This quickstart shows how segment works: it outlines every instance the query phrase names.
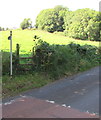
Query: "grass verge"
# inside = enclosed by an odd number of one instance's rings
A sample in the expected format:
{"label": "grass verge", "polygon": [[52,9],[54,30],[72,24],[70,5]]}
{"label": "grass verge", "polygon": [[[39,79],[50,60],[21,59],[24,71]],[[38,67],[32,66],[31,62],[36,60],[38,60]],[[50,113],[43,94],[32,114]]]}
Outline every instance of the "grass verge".
{"label": "grass verge", "polygon": [[4,75],[2,78],[2,96],[3,98],[7,97],[5,98],[16,95],[22,92],[27,90],[32,89],[39,87],[41,87],[47,84],[48,84],[53,81],[48,75],[45,75],[41,73],[36,73],[30,74],[31,73],[27,74],[19,75],[14,75],[12,78],[8,75]]}

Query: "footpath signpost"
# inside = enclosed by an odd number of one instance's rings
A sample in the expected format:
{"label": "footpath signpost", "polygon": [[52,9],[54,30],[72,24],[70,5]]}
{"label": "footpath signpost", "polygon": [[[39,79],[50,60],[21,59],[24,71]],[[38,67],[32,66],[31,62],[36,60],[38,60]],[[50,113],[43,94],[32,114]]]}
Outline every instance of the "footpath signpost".
{"label": "footpath signpost", "polygon": [[8,40],[10,40],[10,76],[12,76],[12,31],[10,31],[10,37],[9,35]]}

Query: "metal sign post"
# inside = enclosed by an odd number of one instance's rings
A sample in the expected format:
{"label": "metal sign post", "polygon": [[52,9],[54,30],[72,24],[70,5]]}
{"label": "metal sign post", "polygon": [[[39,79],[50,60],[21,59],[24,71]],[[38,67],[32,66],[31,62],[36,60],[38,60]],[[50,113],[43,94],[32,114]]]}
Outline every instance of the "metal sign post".
{"label": "metal sign post", "polygon": [[10,40],[10,76],[12,76],[12,31],[10,31],[10,37],[9,35],[8,40]]}

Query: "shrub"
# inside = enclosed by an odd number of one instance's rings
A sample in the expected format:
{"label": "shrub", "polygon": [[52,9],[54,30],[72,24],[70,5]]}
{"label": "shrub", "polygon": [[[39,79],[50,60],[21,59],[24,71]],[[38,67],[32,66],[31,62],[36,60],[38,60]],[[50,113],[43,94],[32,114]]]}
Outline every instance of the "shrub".
{"label": "shrub", "polygon": [[39,69],[42,70],[40,69],[45,70],[50,66],[51,63],[50,60],[53,55],[55,51],[54,52],[54,47],[51,47],[48,43],[41,40],[40,39],[37,43],[36,47],[35,45],[35,50],[34,59],[33,60],[36,65],[36,69]]}
{"label": "shrub", "polygon": [[9,74],[10,63],[9,54],[8,52],[2,52],[2,73],[5,74]]}
{"label": "shrub", "polygon": [[49,45],[48,43],[41,40],[39,40],[35,48],[34,61],[35,64],[38,71],[42,71],[50,73],[53,77],[60,76],[66,73],[66,71],[69,72],[76,72],[86,70],[88,68],[92,67],[92,65],[98,65],[99,61],[98,58],[98,54],[96,54],[97,48],[93,46],[87,45],[81,46],[78,44],[71,43],[68,45]]}
{"label": "shrub", "polygon": [[[10,72],[10,54],[11,53],[2,51],[2,73],[3,75],[11,73]],[[15,64],[16,66],[15,62],[16,60],[14,52],[13,54],[13,62],[12,60],[13,67],[13,71],[14,73],[16,71]]]}

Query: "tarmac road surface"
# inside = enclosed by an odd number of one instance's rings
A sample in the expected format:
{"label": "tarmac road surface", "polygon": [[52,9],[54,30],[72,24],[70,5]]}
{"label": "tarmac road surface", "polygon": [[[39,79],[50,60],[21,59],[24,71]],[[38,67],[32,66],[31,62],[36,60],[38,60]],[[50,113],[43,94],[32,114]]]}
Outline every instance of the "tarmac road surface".
{"label": "tarmac road surface", "polygon": [[12,117],[20,118],[18,117],[35,118],[98,118],[99,116],[99,82],[100,76],[101,70],[100,72],[101,67],[96,67],[88,71],[63,79],[56,81],[50,84],[40,88],[31,90],[24,93],[18,96],[12,97],[8,99],[4,99],[3,102],[3,117],[14,118]]}

